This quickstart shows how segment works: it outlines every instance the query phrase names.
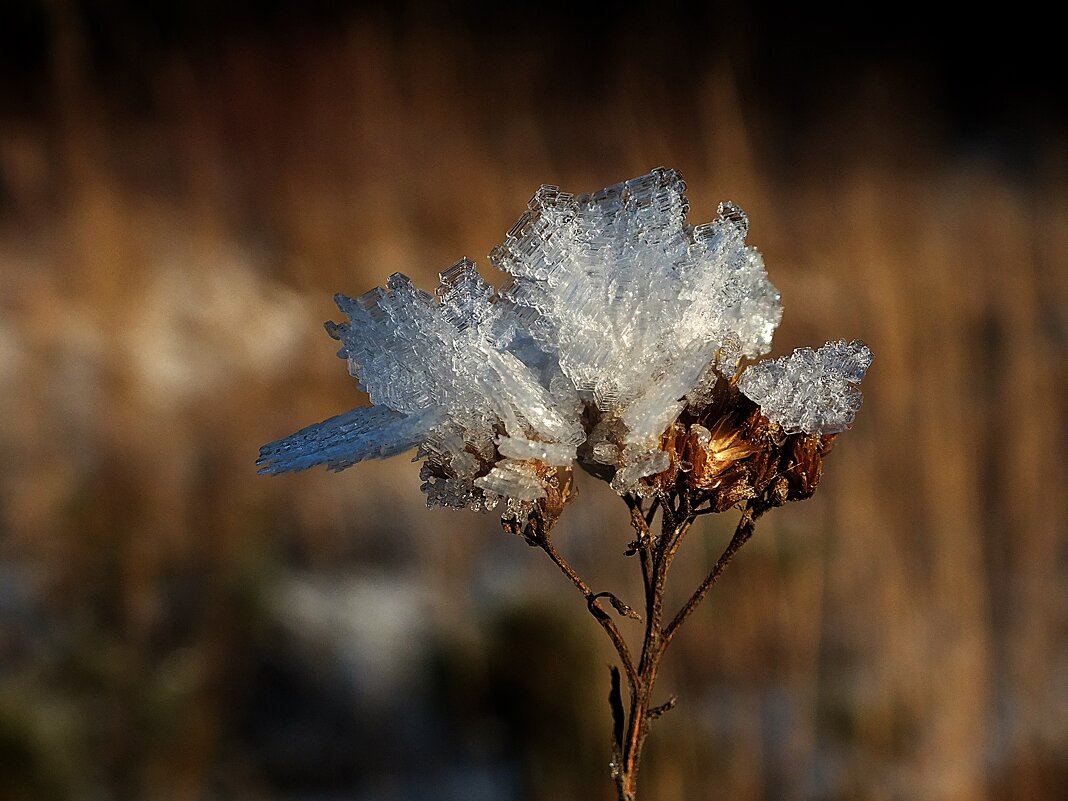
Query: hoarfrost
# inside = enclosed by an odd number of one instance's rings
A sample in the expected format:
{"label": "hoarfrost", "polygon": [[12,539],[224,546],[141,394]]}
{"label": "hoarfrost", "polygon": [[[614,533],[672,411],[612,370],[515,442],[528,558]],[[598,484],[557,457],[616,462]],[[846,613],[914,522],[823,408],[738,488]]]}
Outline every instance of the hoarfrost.
{"label": "hoarfrost", "polygon": [[791,356],[762,362],[749,367],[739,379],[739,389],[760,406],[763,414],[789,432],[802,431],[807,434],[829,434],[841,432],[852,424],[861,402],[861,392],[856,386],[863,378],[872,361],[871,350],[861,341],[847,342],[840,340],[827,343],[816,351],[806,348],[795,350]]}
{"label": "hoarfrost", "polygon": [[[779,294],[769,280],[760,254],[746,243],[749,219],[735,204],[721,203],[715,221],[695,227],[688,224],[685,185],[677,172],[661,167],[646,175],[579,197],[552,186],[543,186],[489,259],[512,280],[498,293],[466,258],[442,273],[434,295],[418,289],[401,273],[359,298],[335,297],[348,322],[326,324],[328,333],[342,344],[339,353],[373,405],[317,424],[261,449],[261,472],[278,473],[323,464],[335,469],[417,447],[428,505],[492,509],[504,497],[506,510],[519,511],[543,496],[554,470],[570,467],[578,451],[613,476],[612,485],[619,493],[645,491],[641,480],[670,468],[671,457],[660,449],[661,436],[687,406],[699,409],[709,402],[718,381],[735,379],[740,362],[766,354],[782,314]],[[740,376],[747,394],[789,428],[826,430],[850,422],[860,395],[853,385],[863,374],[849,345],[831,354],[761,363]],[[821,367],[815,372],[805,366],[814,359]]]}
{"label": "hoarfrost", "polygon": [[337,472],[369,458],[386,458],[409,450],[418,444],[439,415],[437,410],[425,410],[420,414],[408,416],[382,406],[358,408],[303,429],[286,438],[263,446],[258,463],[261,473],[277,473],[300,470],[322,464]]}

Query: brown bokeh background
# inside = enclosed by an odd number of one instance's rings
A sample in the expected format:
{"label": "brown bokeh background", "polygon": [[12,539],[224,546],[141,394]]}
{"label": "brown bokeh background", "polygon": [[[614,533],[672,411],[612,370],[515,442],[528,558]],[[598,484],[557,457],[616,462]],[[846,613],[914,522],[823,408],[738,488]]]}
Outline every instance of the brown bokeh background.
{"label": "brown bokeh background", "polygon": [[[980,800],[1056,798],[1068,783],[1068,182],[1064,99],[1055,83],[1052,29],[1037,17],[998,15],[940,29],[894,8],[852,19],[813,9],[786,15],[722,6],[581,12],[560,1],[512,9],[481,2],[432,11],[415,4],[14,1],[0,33],[0,741],[0,798],[13,799],[609,800],[608,647],[574,591],[542,555],[500,532],[492,516],[424,509],[415,467],[405,459],[268,479],[254,473],[259,445],[363,402],[321,328],[336,290],[356,295],[401,270],[425,287],[465,253],[483,263],[542,182],[586,192],[666,164],[687,177],[693,222],[711,220],[720,199],[740,203],[786,306],[775,354],[841,337],[866,339],[876,354],[857,424],[829,457],[824,485],[811,501],[770,514],[668,656],[659,691],[679,695],[679,707],[656,724],[642,776],[646,799]],[[586,479],[560,527],[560,546],[595,586],[637,596],[625,509],[606,487]],[[706,518],[677,565],[676,603],[700,580],[734,523]]]}

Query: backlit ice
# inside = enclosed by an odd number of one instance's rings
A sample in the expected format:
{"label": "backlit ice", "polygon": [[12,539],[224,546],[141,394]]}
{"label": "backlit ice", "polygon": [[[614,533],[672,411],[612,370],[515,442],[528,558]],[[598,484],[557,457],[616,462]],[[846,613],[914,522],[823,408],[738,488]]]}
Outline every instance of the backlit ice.
{"label": "backlit ice", "polygon": [[466,258],[444,272],[434,295],[419,289],[401,273],[356,300],[339,294],[335,300],[349,321],[326,326],[371,404],[304,429],[260,450],[261,473],[279,473],[323,464],[335,470],[418,447],[429,505],[493,509],[503,497],[518,505],[545,496],[545,475],[571,465],[581,445],[589,460],[614,471],[613,487],[622,494],[633,490],[640,479],[670,467],[670,456],[659,448],[662,435],[687,405],[702,405],[717,381],[738,380],[739,388],[786,430],[828,435],[849,426],[860,404],[859,383],[872,358],[863,343],[831,342],[816,351],[804,349],[787,358],[740,367],[768,352],[782,313],[779,293],[769,281],[760,252],[746,244],[749,222],[739,207],[724,202],[712,223],[689,226],[685,185],[677,172],[661,169],[588,195],[573,196],[553,186],[543,186],[489,259],[511,279],[498,293]]}

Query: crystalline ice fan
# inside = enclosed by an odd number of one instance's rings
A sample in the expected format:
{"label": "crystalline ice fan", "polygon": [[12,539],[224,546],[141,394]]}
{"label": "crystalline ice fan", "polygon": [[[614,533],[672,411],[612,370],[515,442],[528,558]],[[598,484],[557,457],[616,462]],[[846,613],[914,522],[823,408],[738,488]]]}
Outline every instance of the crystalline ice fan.
{"label": "crystalline ice fan", "polygon": [[490,259],[512,279],[498,294],[465,258],[443,273],[434,297],[418,289],[401,273],[356,300],[339,295],[336,302],[350,321],[326,326],[373,405],[343,414],[264,447],[260,454],[261,473],[280,473],[321,464],[340,470],[368,458],[383,458],[417,447],[428,504],[491,509],[504,497],[515,515],[543,497],[577,458],[621,493],[641,490],[643,480],[671,468],[673,457],[663,435],[686,409],[701,409],[721,381],[735,383],[773,421],[789,431],[828,435],[849,426],[860,404],[859,383],[872,357],[863,343],[829,343],[818,351],[802,350],[788,358],[756,364],[738,374],[740,362],[767,354],[782,312],[778,293],[768,279],[760,254],[745,243],[749,220],[736,205],[723,203],[714,222],[694,227],[687,224],[685,185],[677,172],[662,168],[590,195],[572,196],[552,186],[542,187]]}

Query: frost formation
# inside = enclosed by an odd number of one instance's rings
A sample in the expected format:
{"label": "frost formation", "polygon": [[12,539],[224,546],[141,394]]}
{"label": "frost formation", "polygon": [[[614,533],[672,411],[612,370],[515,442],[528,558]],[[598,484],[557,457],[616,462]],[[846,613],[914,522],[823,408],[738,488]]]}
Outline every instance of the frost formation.
{"label": "frost formation", "polygon": [[[575,196],[544,185],[489,259],[512,279],[498,294],[466,258],[442,273],[434,296],[417,288],[401,273],[357,299],[335,296],[349,322],[326,326],[372,404],[309,427],[260,450],[261,473],[279,473],[322,464],[338,471],[368,458],[383,458],[417,447],[428,505],[492,509],[504,497],[513,513],[544,496],[557,471],[571,467],[581,446],[586,461],[613,472],[612,486],[620,493],[633,491],[641,478],[667,470],[672,458],[660,448],[661,436],[687,405],[702,406],[717,381],[734,379],[741,361],[766,354],[782,314],[779,293],[769,281],[760,253],[745,243],[749,220],[739,207],[724,202],[712,223],[689,226],[684,183],[677,172],[662,168],[592,194]],[[871,355],[861,343],[829,343],[824,348],[749,367],[738,386],[783,428],[819,434],[840,431],[851,422],[861,400],[857,388]]]}
{"label": "frost formation", "polygon": [[851,425],[861,402],[861,393],[856,385],[861,381],[872,361],[871,350],[861,341],[846,342],[841,340],[827,343],[816,351],[809,348],[796,349],[791,356],[762,362],[750,367],[742,373],[738,383],[739,389],[760,406],[763,414],[789,432],[803,432],[807,434],[831,434],[843,431]]}

